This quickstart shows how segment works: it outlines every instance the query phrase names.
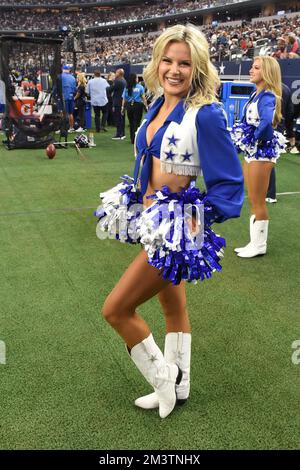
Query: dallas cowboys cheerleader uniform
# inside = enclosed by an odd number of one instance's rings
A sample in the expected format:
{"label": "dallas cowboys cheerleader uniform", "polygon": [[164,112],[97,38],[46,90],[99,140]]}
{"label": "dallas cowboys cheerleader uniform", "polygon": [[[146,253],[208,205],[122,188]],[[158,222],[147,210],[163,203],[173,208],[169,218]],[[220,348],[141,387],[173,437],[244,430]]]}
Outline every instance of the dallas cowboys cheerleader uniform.
{"label": "dallas cowboys cheerleader uniform", "polygon": [[[243,116],[241,122],[233,126],[231,133],[232,139],[238,152],[243,152],[245,160],[248,163],[255,161],[276,163],[281,153],[285,152],[286,140],[283,134],[273,129],[273,122],[276,104],[276,99],[274,94],[269,91],[262,90],[257,96],[254,92],[245,106]],[[254,213],[250,218],[250,242],[244,247],[234,249],[240,258],[251,258],[260,255],[265,255],[267,248],[267,244],[269,220],[256,220]]]}
{"label": "dallas cowboys cheerleader uniform", "polygon": [[246,162],[257,161],[267,161],[275,163],[281,154],[285,149],[286,139],[281,133],[273,129],[273,122],[276,104],[276,99],[274,93],[263,90],[258,94],[253,93],[250,98],[244,109],[244,113],[241,122],[234,125],[231,132],[231,136],[238,152],[244,152]]}
{"label": "dallas cowboys cheerleader uniform", "polygon": [[[191,282],[211,277],[213,270],[221,271],[220,258],[226,240],[214,233],[210,227],[213,222],[222,222],[230,218],[239,217],[244,198],[242,170],[228,131],[224,114],[220,104],[214,103],[200,108],[184,110],[184,99],[179,102],[155,134],[151,142],[147,146],[146,135],[147,127],[157,114],[164,101],[163,95],[154,102],[137,132],[135,144],[136,160],[133,179],[125,175],[119,185],[100,195],[102,203],[94,214],[98,217],[97,232],[99,238],[103,238],[103,232],[114,238],[127,243],[141,243],[148,255],[148,263],[160,270],[163,277],[178,285],[182,279]],[[161,172],[179,175],[190,175],[192,180],[188,188],[173,194],[167,186],[155,191],[152,204],[147,209],[142,208],[143,196],[147,190],[152,168],[152,157],[160,158]],[[195,242],[195,236],[185,229],[184,219],[186,206],[190,209],[192,214],[202,213],[204,225],[203,240],[200,248]],[[195,185],[195,180],[202,170],[207,192],[201,192]]]}

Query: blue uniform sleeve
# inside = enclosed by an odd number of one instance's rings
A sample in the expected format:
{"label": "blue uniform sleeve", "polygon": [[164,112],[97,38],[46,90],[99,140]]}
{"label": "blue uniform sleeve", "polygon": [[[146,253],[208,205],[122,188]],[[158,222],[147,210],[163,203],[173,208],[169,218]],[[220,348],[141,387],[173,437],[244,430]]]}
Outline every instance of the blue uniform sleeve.
{"label": "blue uniform sleeve", "polygon": [[256,140],[260,140],[267,141],[272,139],[274,131],[272,126],[275,107],[276,105],[276,99],[273,93],[269,92],[265,92],[261,97],[258,102],[258,111],[260,120],[259,125],[254,132],[254,136]]}
{"label": "blue uniform sleeve", "polygon": [[140,94],[141,98],[145,93],[145,90],[143,86],[141,84],[140,87]]}
{"label": "blue uniform sleeve", "polygon": [[207,196],[208,202],[212,205],[213,211],[211,216],[205,215],[211,220],[206,220],[206,223],[217,222],[222,222],[230,218],[239,217],[244,198],[243,179],[243,175],[241,165],[239,161],[238,156],[228,132],[226,118],[221,107],[216,103],[203,106],[199,111],[196,118],[197,138],[200,158],[200,162],[207,191]]}

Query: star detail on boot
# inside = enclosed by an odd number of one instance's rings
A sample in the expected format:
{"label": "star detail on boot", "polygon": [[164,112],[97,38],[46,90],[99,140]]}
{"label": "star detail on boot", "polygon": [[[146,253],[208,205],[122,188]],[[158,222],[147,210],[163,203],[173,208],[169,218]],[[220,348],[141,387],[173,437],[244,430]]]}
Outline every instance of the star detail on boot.
{"label": "star detail on boot", "polygon": [[155,362],[157,360],[157,356],[153,354],[151,354],[150,359],[151,362]]}

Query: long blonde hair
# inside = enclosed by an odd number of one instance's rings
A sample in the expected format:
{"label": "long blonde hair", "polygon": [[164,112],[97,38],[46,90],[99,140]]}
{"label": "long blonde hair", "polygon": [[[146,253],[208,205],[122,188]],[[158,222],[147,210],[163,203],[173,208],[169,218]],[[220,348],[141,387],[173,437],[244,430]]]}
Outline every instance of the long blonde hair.
{"label": "long blonde hair", "polygon": [[277,60],[275,58],[268,56],[259,56],[254,58],[254,61],[261,61],[261,66],[262,78],[264,82],[264,89],[271,92],[275,95],[276,101],[275,113],[273,121],[273,126],[276,127],[280,122],[282,118],[281,107],[282,91],[282,87],[281,70]]}
{"label": "long blonde hair", "polygon": [[87,81],[84,73],[78,73],[77,77],[77,81],[78,85],[83,85],[85,87],[87,83]]}
{"label": "long blonde hair", "polygon": [[161,60],[166,48],[170,43],[179,42],[184,42],[189,46],[191,54],[192,70],[192,76],[190,90],[185,100],[186,108],[191,108],[198,107],[218,101],[217,94],[220,83],[217,71],[210,60],[208,43],[205,37],[197,28],[189,24],[187,25],[176,25],[165,30],[156,40],[153,49],[151,60],[145,69],[143,76],[148,92],[156,97],[162,94],[163,90],[159,82],[158,69]]}

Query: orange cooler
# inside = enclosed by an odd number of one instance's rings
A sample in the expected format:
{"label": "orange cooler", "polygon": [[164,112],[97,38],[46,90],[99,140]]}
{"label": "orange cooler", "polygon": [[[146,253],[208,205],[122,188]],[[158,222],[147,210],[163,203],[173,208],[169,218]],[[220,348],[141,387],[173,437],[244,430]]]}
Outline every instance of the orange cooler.
{"label": "orange cooler", "polygon": [[20,98],[14,97],[13,99],[13,103],[10,104],[10,117],[16,118],[29,116],[33,114],[33,110],[35,102],[35,99],[32,97],[24,97]]}

